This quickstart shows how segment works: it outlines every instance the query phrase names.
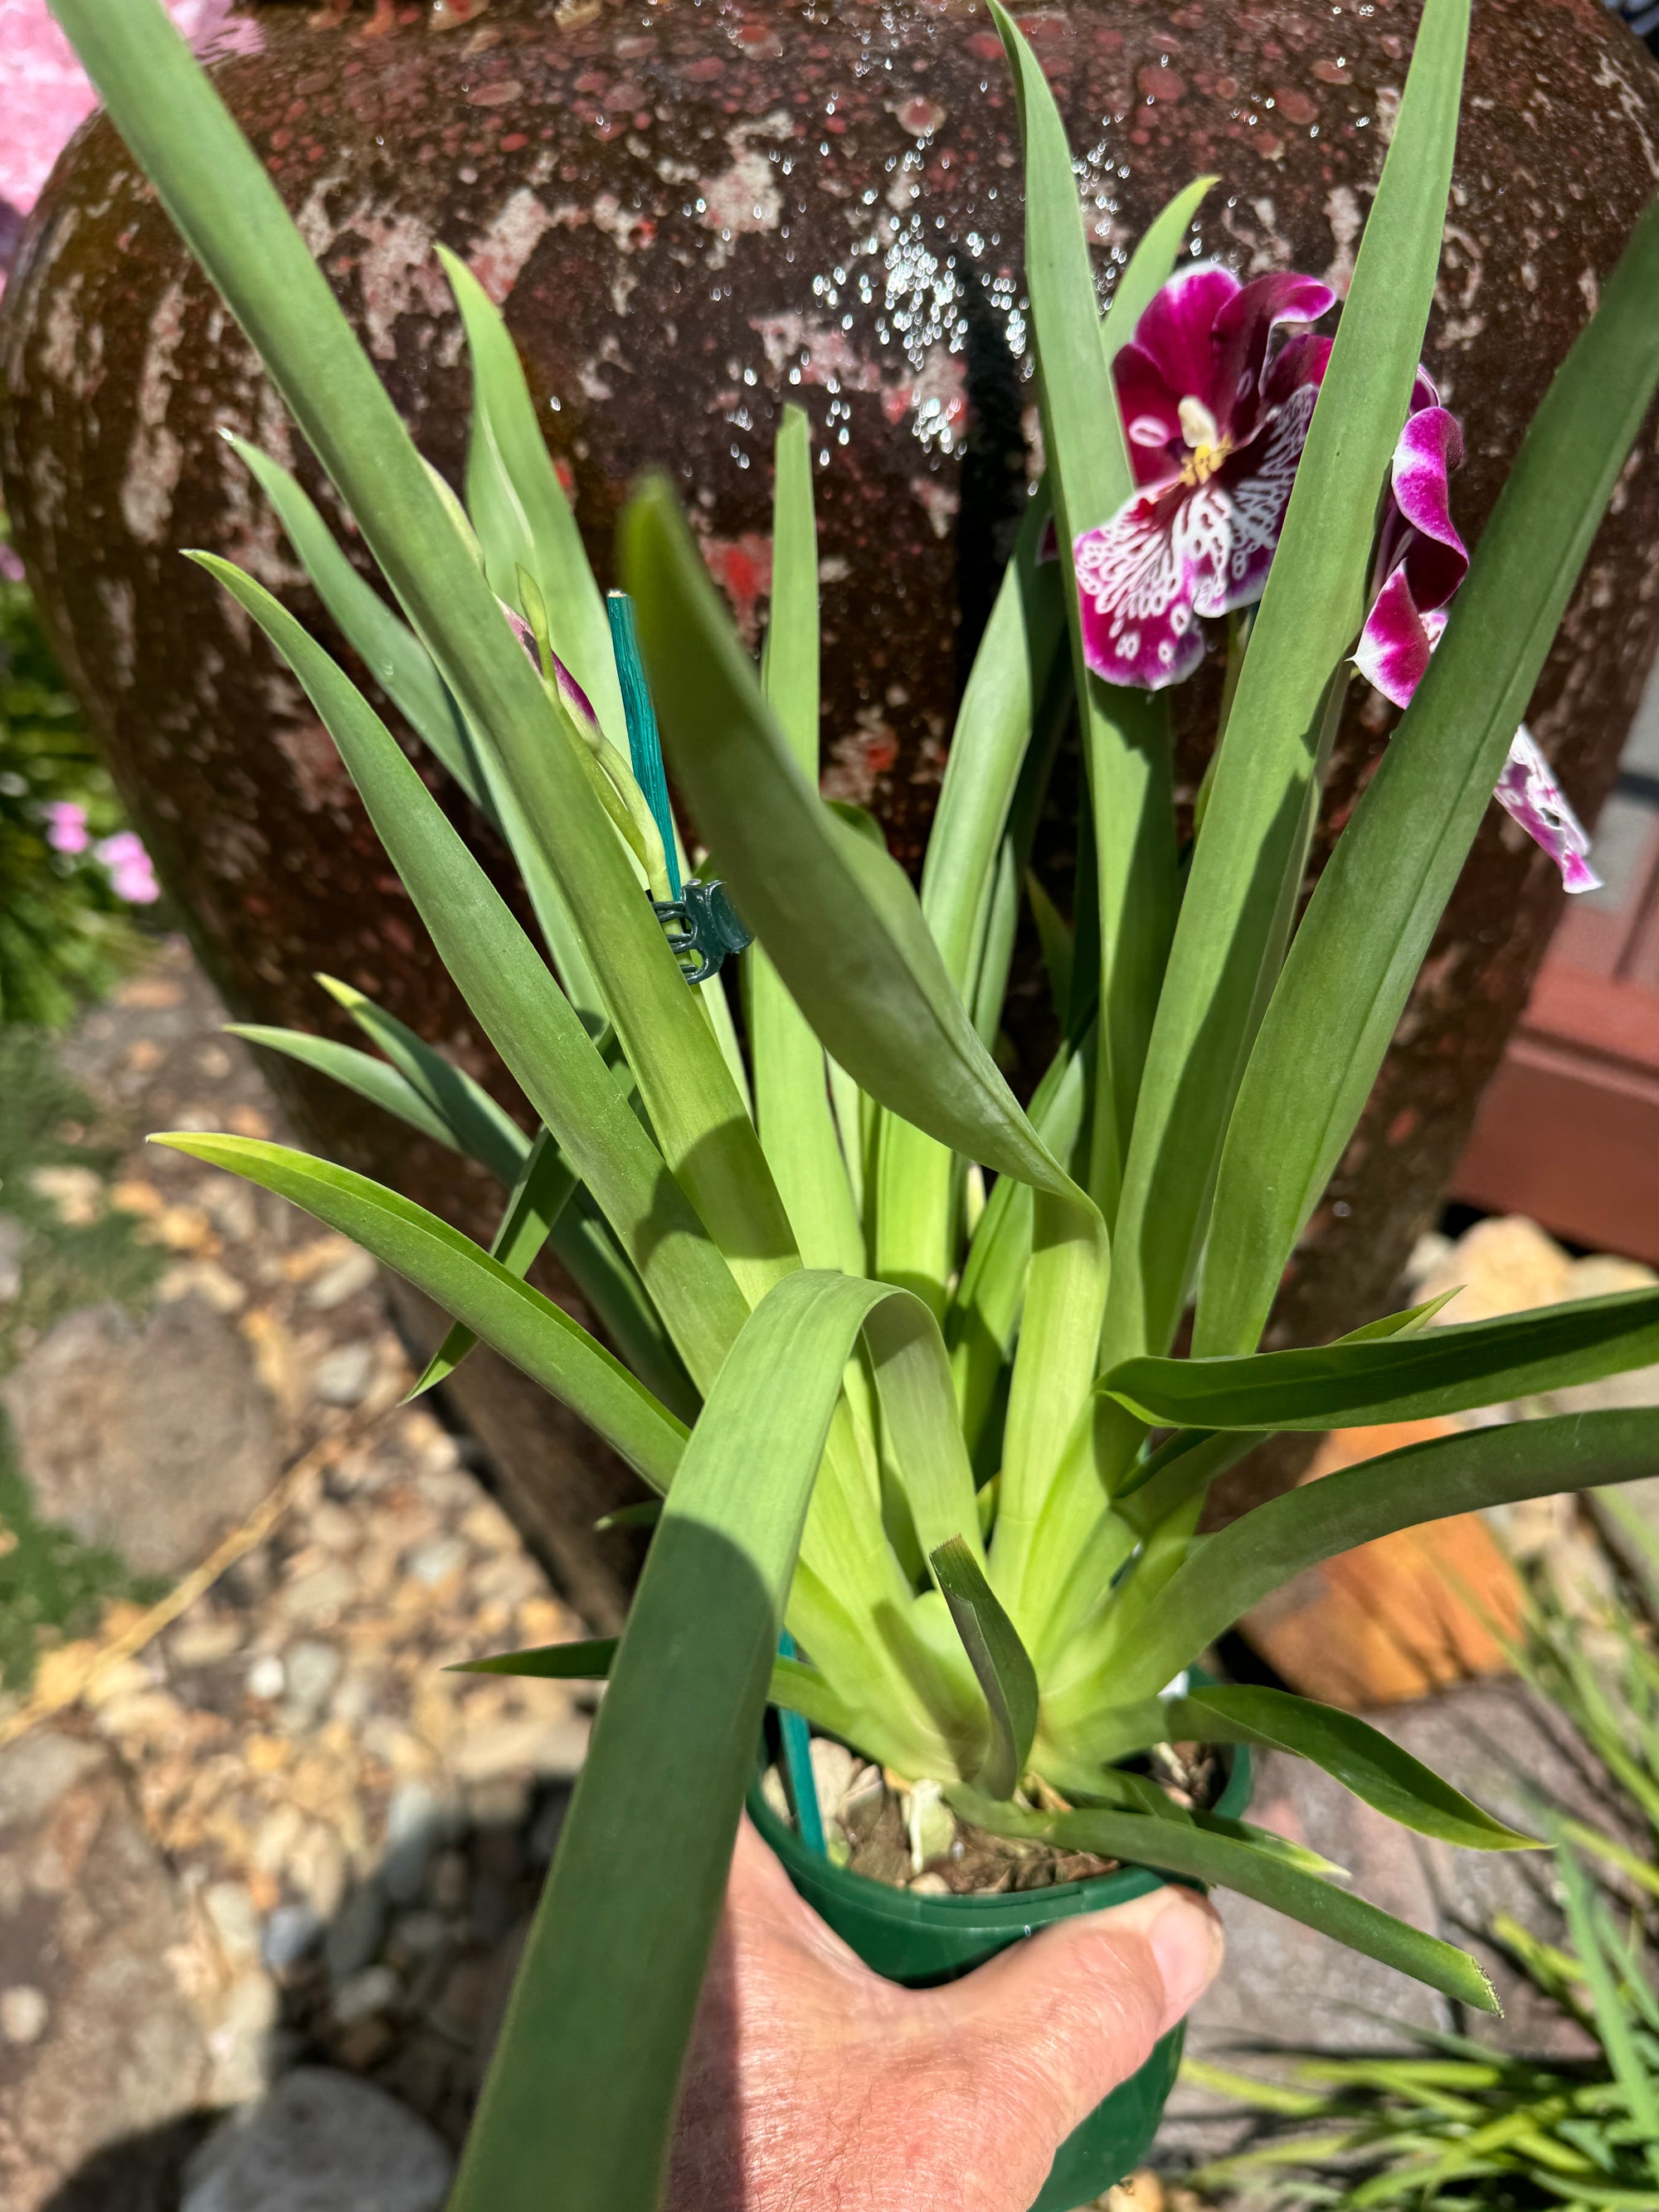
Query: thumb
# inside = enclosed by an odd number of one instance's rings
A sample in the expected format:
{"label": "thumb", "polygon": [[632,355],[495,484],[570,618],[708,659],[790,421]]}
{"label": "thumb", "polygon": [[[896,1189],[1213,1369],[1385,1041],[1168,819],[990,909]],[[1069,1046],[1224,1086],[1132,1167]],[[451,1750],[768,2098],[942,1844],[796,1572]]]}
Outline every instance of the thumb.
{"label": "thumb", "polygon": [[1221,1964],[1224,1941],[1220,1918],[1205,1899],[1184,1887],[1166,1884],[1121,1906],[1054,1923],[936,1996],[956,2000],[961,2014],[953,2026],[994,2042],[1006,2064],[1052,2106],[1059,2141],[1148,2057],[1155,2043],[1180,2021],[1213,1981]]}

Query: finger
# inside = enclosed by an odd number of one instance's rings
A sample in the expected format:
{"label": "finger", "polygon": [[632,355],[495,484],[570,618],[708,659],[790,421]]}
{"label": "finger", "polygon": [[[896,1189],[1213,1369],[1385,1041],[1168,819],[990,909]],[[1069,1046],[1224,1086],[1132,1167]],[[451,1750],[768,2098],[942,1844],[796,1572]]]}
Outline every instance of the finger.
{"label": "finger", "polygon": [[1158,2039],[1173,2027],[1213,1980],[1221,1963],[1224,1941],[1220,1920],[1205,1899],[1187,1888],[1168,1884],[1123,1905],[1060,1922],[1004,1952],[975,1973],[933,1995],[960,2034],[993,2039],[1001,2064],[1023,2080],[1030,2095],[1049,2105],[1060,2139],[1146,2060]]}

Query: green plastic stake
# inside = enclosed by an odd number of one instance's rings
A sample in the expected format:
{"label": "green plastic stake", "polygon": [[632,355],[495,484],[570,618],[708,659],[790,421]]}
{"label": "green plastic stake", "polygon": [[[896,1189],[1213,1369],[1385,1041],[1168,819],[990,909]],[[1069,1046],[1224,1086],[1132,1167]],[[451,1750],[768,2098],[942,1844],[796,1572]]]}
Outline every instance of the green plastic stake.
{"label": "green plastic stake", "polygon": [[[794,1812],[798,1833],[804,1846],[819,1858],[827,1857],[827,1846],[811,1759],[809,1724],[802,1715],[780,1706],[777,1711],[780,1725],[785,1784]],[[787,1629],[780,1634],[780,1656],[793,1659],[798,1648]]]}
{"label": "green plastic stake", "polygon": [[623,698],[632,769],[661,834],[673,899],[679,902],[682,894],[675,836],[657,723],[636,637],[632,601],[627,593],[613,591],[607,595],[606,608]]}

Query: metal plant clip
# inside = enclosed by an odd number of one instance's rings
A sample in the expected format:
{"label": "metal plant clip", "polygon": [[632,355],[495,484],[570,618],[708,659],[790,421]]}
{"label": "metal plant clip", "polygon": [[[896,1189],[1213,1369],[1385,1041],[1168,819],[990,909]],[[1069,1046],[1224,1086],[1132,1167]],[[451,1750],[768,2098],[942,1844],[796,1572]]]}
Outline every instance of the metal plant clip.
{"label": "metal plant clip", "polygon": [[680,879],[675,832],[656,719],[637,641],[632,602],[627,594],[613,591],[607,595],[606,609],[624,708],[631,766],[661,835],[673,898],[651,902],[689,985],[701,984],[718,974],[726,958],[745,949],[753,940],[720,880]]}

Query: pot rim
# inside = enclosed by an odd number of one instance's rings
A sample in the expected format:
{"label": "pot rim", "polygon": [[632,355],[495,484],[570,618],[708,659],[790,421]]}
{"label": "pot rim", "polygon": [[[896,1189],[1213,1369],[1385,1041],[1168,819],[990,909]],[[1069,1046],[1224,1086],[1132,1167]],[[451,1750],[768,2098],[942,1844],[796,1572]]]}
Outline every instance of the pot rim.
{"label": "pot rim", "polygon": [[[1105,1873],[1032,1891],[928,1894],[900,1889],[808,1851],[794,1829],[784,1822],[763,1796],[758,1776],[748,1792],[747,1812],[765,1840],[793,1875],[810,1887],[836,1891],[868,1918],[968,1934],[969,1915],[994,1924],[998,1932],[1027,1929],[1051,1920],[1127,1902],[1168,1882],[1200,1887],[1185,1877],[1139,1863],[1122,1864]],[[1249,1805],[1254,1783],[1247,1746],[1216,1746],[1227,1765],[1227,1781],[1212,1811],[1224,1817],[1238,1818]]]}

